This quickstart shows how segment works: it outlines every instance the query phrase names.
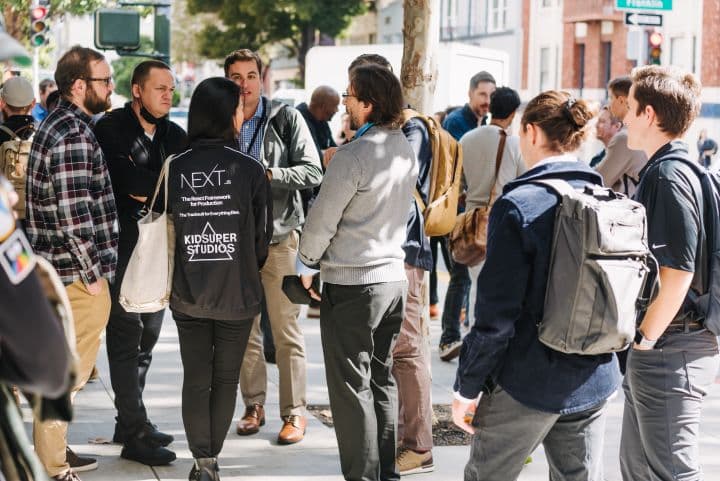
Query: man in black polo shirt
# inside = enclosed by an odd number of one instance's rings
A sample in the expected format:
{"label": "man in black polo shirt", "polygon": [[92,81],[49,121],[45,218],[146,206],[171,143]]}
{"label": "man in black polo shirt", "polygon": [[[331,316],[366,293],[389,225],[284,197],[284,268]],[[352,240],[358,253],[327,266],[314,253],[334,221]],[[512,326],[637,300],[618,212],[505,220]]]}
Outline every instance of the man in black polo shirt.
{"label": "man in black polo shirt", "polygon": [[628,130],[628,148],[644,150],[650,160],[640,174],[640,183],[634,197],[646,207],[648,222],[648,242],[659,265],[660,291],[643,316],[628,357],[624,389],[626,398],[620,452],[621,471],[624,481],[701,480],[698,452],[700,417],[703,398],[714,381],[720,365],[717,337],[703,327],[703,317],[698,314],[690,299],[689,293],[704,294],[708,288],[708,246],[703,225],[703,196],[699,178],[692,168],[678,159],[692,162],[686,144],[680,140],[698,113],[700,105],[700,86],[693,76],[668,67],[649,66],[634,69],[628,100],[628,112],[624,120]]}
{"label": "man in black polo shirt", "polygon": [[157,60],[148,60],[140,63],[134,70],[131,81],[132,101],[106,115],[98,121],[94,132],[107,160],[117,207],[120,230],[116,279],[111,288],[112,309],[106,331],[106,338],[112,388],[114,392],[117,415],[113,440],[124,445],[121,456],[147,465],[163,465],[175,460],[175,454],[164,447],[173,442],[173,437],[158,431],[149,420],[142,396],[152,357],[152,350],[159,337],[164,311],[142,314],[126,312],[118,302],[120,289],[129,260],[138,239],[137,222],[146,211],[146,201],[151,198],[162,166],[167,156],[179,153],[186,149],[187,141],[186,134],[179,126],[168,120],[174,88],[174,79],[169,66]]}

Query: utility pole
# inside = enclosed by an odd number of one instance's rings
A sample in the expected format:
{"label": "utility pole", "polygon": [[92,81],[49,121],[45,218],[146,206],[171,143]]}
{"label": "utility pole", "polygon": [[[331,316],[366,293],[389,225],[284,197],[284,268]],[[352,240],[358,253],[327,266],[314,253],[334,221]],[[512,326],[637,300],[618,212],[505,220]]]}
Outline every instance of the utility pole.
{"label": "utility pole", "polygon": [[440,0],[403,0],[404,12],[403,32],[404,44],[401,73],[400,78],[406,103],[410,104],[417,111],[427,114],[432,114],[433,98],[437,81],[437,68],[436,57],[439,45],[440,15]]}

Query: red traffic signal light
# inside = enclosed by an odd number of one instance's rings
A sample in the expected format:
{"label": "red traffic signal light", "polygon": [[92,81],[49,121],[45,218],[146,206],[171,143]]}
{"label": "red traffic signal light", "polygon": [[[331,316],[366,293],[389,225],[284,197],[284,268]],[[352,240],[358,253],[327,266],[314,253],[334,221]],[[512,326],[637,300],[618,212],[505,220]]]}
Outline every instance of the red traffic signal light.
{"label": "red traffic signal light", "polygon": [[33,47],[39,47],[48,43],[48,27],[47,16],[49,12],[49,7],[45,6],[35,6],[30,9],[30,17],[31,21],[30,32],[31,38],[30,42]]}
{"label": "red traffic signal light", "polygon": [[648,34],[648,64],[660,65],[661,59],[663,36],[660,32],[655,31]]}
{"label": "red traffic signal light", "polygon": [[662,44],[663,38],[662,34],[658,32],[652,32],[649,36],[649,42],[652,47],[658,47]]}

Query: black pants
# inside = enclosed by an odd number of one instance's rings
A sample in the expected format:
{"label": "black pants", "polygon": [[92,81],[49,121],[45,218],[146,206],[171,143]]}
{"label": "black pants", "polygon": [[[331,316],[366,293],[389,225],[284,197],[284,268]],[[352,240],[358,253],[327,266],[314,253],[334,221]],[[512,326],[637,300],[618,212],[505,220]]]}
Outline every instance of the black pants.
{"label": "black pants", "polygon": [[447,238],[444,236],[438,236],[436,237],[431,237],[430,240],[431,251],[433,258],[433,267],[430,273],[430,305],[438,304],[439,301],[437,289],[437,273],[436,269],[438,258],[438,246],[447,269],[451,269],[452,262],[448,251],[447,242]]}
{"label": "black pants", "polygon": [[147,413],[142,397],[147,375],[152,359],[152,351],[159,337],[165,311],[145,314],[127,313],[118,302],[121,283],[129,258],[129,252],[124,250],[119,257],[116,282],[111,287],[111,311],[106,329],[106,340],[111,383],[115,396],[115,405],[117,412],[117,421],[116,430],[124,439],[136,433],[148,419]]}
{"label": "black pants", "polygon": [[182,416],[189,448],[194,458],[216,457],[221,450],[234,413],[241,365],[252,325],[252,319],[229,321],[189,318],[174,314],[178,330],[181,358],[184,372],[182,394]]}
{"label": "black pants", "polygon": [[396,439],[398,406],[396,385],[392,373],[392,350],[403,320],[404,302],[407,291],[407,281],[354,286],[347,286],[325,283],[323,287],[320,324],[328,390],[338,444],[342,473],[347,481],[396,481],[401,479],[395,467]]}

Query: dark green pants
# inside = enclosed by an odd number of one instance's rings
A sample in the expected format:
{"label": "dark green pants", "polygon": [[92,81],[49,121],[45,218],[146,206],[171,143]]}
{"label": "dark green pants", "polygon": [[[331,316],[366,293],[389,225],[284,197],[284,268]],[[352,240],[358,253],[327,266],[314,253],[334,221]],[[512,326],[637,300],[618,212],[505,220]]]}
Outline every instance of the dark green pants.
{"label": "dark green pants", "polygon": [[401,478],[395,468],[397,417],[397,390],[392,374],[392,349],[402,324],[407,281],[354,286],[346,286],[324,283],[321,307],[321,334],[329,396],[338,444],[343,475],[348,481],[396,481]]}

